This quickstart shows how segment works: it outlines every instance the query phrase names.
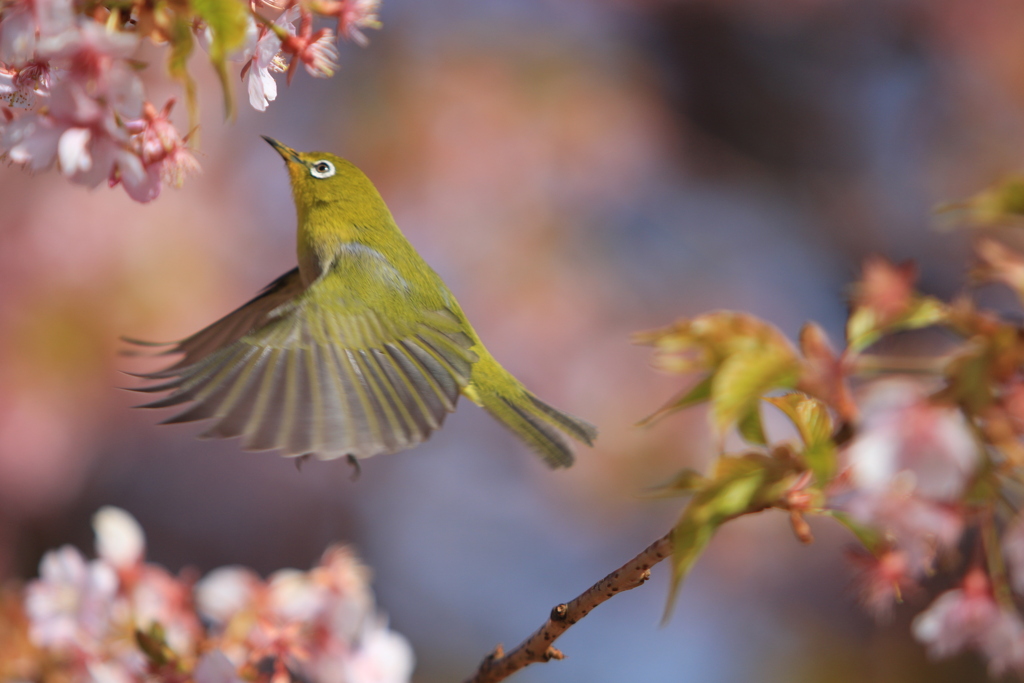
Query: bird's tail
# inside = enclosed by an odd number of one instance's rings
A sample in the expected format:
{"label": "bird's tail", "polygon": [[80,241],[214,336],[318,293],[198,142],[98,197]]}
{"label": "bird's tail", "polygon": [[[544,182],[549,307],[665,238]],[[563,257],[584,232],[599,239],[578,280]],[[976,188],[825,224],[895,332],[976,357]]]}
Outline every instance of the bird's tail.
{"label": "bird's tail", "polygon": [[573,463],[574,454],[566,435],[591,446],[597,435],[597,429],[587,422],[559,410],[542,401],[531,393],[486,352],[473,366],[471,384],[463,391],[468,397],[486,410],[521,439],[544,459],[551,468],[567,467]]}

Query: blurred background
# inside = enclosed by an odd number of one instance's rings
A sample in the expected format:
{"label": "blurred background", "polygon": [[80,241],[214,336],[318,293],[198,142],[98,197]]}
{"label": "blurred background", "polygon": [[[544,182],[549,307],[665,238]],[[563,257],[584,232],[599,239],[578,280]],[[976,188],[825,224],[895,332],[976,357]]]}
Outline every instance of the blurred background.
{"label": "blurred background", "polygon": [[[242,563],[265,574],[283,567],[309,568],[330,541],[350,542],[373,568],[379,606],[416,649],[418,683],[462,680],[499,641],[512,647],[540,625],[553,604],[570,599],[668,530],[683,503],[640,496],[684,466],[702,467],[716,452],[699,409],[642,430],[631,426],[681,387],[681,379],[656,375],[629,334],[716,308],[740,309],[765,317],[791,336],[810,318],[841,338],[845,289],[869,252],[919,262],[925,292],[949,297],[961,286],[968,258],[964,236],[935,230],[934,204],[970,194],[1023,165],[1024,5],[1010,0],[384,0],[382,29],[365,49],[342,45],[342,71],[332,80],[315,81],[301,72],[264,114],[241,105],[237,122],[223,123],[218,88],[200,54],[192,72],[202,75],[201,175],[149,205],[134,204],[119,190],[90,192],[51,173],[33,177],[15,167],[0,168],[0,578],[28,580],[45,550],[70,541],[91,554],[90,515],[103,504],[120,505],[138,518],[147,532],[150,558],[174,571]],[[492,352],[541,397],[600,426],[602,438],[570,470],[553,473],[468,401],[428,443],[412,451],[367,461],[357,483],[345,462],[308,462],[301,470],[275,455],[242,453],[235,442],[197,441],[201,425],[156,426],[172,413],[129,410],[141,397],[119,389],[136,381],[118,371],[153,367],[117,355],[119,335],[161,340],[182,338],[237,306],[294,264],[294,211],[281,159],[257,135],[268,134],[296,148],[336,151],[361,166],[377,184],[408,237],[451,287]],[[900,608],[892,624],[877,626],[859,611],[843,552],[849,538],[828,524],[815,524],[816,544],[800,547],[782,514],[764,514],[727,525],[686,583],[673,619],[661,628],[668,567],[657,567],[652,582],[603,605],[559,642],[568,660],[528,668],[516,681],[983,681],[983,669],[968,655],[936,667],[906,635],[915,606]],[[156,77],[147,87],[154,101],[181,94]]]}

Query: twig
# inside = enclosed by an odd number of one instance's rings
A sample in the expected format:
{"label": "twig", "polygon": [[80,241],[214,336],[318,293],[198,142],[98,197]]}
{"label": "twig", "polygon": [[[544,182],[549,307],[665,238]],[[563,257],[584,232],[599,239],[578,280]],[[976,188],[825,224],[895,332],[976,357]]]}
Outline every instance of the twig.
{"label": "twig", "polygon": [[517,671],[533,663],[565,658],[564,654],[551,645],[556,639],[595,608],[618,593],[638,587],[649,579],[651,567],[670,556],[672,551],[672,531],[653,543],[631,560],[592,586],[579,596],[567,603],[560,604],[553,608],[548,619],[538,630],[512,651],[506,654],[500,644],[482,661],[477,671],[466,683],[494,683],[505,679]]}

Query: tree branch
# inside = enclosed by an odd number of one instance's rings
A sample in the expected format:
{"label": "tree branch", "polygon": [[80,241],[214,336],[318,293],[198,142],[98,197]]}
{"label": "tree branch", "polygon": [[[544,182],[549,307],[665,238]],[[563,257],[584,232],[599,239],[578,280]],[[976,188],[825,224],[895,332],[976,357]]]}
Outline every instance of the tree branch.
{"label": "tree branch", "polygon": [[617,594],[640,586],[649,578],[651,567],[670,556],[672,552],[672,531],[652,544],[631,560],[596,583],[579,596],[567,603],[560,604],[553,608],[547,621],[534,633],[516,648],[506,655],[500,643],[481,663],[475,674],[465,683],[494,683],[501,681],[530,664],[564,658],[563,653],[552,646],[554,641],[596,607]]}

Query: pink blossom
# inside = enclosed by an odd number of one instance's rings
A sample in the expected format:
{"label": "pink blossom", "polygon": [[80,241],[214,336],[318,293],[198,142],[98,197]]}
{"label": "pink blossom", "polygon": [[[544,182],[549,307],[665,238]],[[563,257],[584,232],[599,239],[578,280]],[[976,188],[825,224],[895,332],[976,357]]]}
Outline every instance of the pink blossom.
{"label": "pink blossom", "polygon": [[38,42],[61,34],[69,29],[74,23],[72,0],[16,0],[5,6],[0,24],[0,61],[15,67],[21,67],[35,58]]}
{"label": "pink blossom", "polygon": [[380,0],[322,0],[314,5],[317,12],[323,15],[337,17],[338,22],[337,33],[363,47],[368,46],[369,40],[361,30],[367,28],[380,29],[379,12]]}
{"label": "pink blossom", "polygon": [[26,165],[33,171],[45,170],[54,164],[60,137],[68,128],[57,124],[53,118],[47,116],[29,115],[10,121],[3,130],[2,145],[0,152],[4,152],[12,162]]}
{"label": "pink blossom", "polygon": [[93,661],[86,664],[86,671],[89,677],[85,679],[86,683],[138,683],[141,677],[137,676],[130,669],[119,662],[115,661],[99,662],[101,661]]}
{"label": "pink blossom", "polygon": [[158,623],[163,631],[166,643],[172,650],[181,655],[191,652],[200,635],[201,628],[192,606],[192,589],[159,566],[147,564],[141,567],[137,577],[127,588],[134,628],[146,631]]}
{"label": "pink blossom", "polygon": [[1024,666],[1024,623],[1016,612],[998,605],[993,597],[988,577],[979,569],[973,569],[967,574],[961,587],[944,593],[935,600],[929,608],[916,617],[912,625],[912,632],[917,639],[926,645],[930,654],[935,657],[947,657],[967,649],[974,649],[987,656],[991,673],[995,676],[1012,669],[1020,671]]}
{"label": "pink blossom", "polygon": [[891,617],[894,604],[903,601],[906,594],[917,590],[916,576],[921,574],[911,562],[907,553],[897,550],[888,550],[877,556],[865,553],[850,554],[850,558],[858,570],[856,580],[862,604],[877,620],[886,621]]}
{"label": "pink blossom", "polygon": [[367,618],[372,614],[373,598],[369,588],[369,570],[357,560],[354,554],[349,548],[342,546],[333,546],[326,549],[319,566],[310,571],[312,581],[323,593],[323,616],[332,633],[338,638],[351,639],[359,632]]}
{"label": "pink blossom", "polygon": [[906,380],[888,380],[874,384],[862,403],[863,419],[857,436],[845,451],[855,487],[876,492],[889,488],[898,476],[918,495],[936,500],[949,501],[958,498],[978,463],[978,446],[965,419],[959,409],[930,403],[922,385]]}
{"label": "pink blossom", "polygon": [[59,62],[66,63],[67,68],[53,84],[49,104],[45,112],[31,112],[7,124],[3,131],[2,149],[14,162],[27,164],[35,170],[43,170],[58,162],[62,173],[75,182],[93,187],[104,181],[123,182],[130,195],[141,201],[152,199],[160,189],[158,172],[155,184],[128,145],[128,132],[120,123],[123,118],[137,116],[141,109],[141,81],[120,58],[134,51],[138,38],[109,32],[95,21],[83,20],[76,26],[40,41],[39,52]]}
{"label": "pink blossom", "polygon": [[310,622],[318,617],[323,605],[323,594],[311,580],[308,573],[293,569],[284,569],[273,573],[268,579],[267,603],[269,612],[274,616],[276,622]]}
{"label": "pink blossom", "polygon": [[337,67],[338,53],[334,43],[334,35],[328,28],[313,32],[312,27],[313,19],[312,12],[300,11],[300,24],[298,30],[283,38],[281,48],[283,52],[294,55],[287,75],[289,84],[299,62],[304,64],[308,72],[315,77],[330,77]]}
{"label": "pink blossom", "polygon": [[229,622],[235,615],[253,608],[263,589],[262,580],[252,571],[243,567],[230,566],[213,570],[199,581],[193,589],[197,606],[200,612],[213,621],[223,625]]}
{"label": "pink blossom", "polygon": [[[69,25],[61,31],[40,37],[37,53],[41,58],[52,60],[61,59],[69,59],[68,68],[95,77],[102,77],[115,59],[124,59],[132,56],[138,47],[140,38],[134,33],[109,29],[101,23],[81,16],[77,24]],[[101,85],[105,88],[110,86],[109,82]]]}
{"label": "pink blossom", "polygon": [[87,564],[81,554],[73,546],[66,546],[45,554],[40,564],[40,578],[30,583],[26,591],[26,609],[30,622],[30,635],[36,646],[59,649],[75,649],[88,651],[96,648],[100,640],[106,636],[118,585],[116,574],[106,564],[96,561]]}
{"label": "pink blossom", "polygon": [[51,71],[48,64],[40,62],[32,62],[17,70],[7,69],[0,65],[0,101],[12,108],[30,111],[36,109],[40,102],[46,98],[51,84]]}
{"label": "pink blossom", "polygon": [[389,631],[382,620],[375,624],[357,639],[353,648],[345,651],[325,654],[315,660],[314,669],[316,679],[323,681],[344,681],[348,683],[403,683],[411,678],[416,665],[416,658],[408,640],[393,631]]}
{"label": "pink blossom", "polygon": [[[270,72],[282,73],[287,68],[281,55],[281,40],[274,31],[265,27],[260,27],[261,34],[256,43],[252,57],[243,69],[243,75],[247,80],[247,85],[251,106],[258,111],[265,111],[268,104],[277,98],[277,84]],[[300,18],[300,8],[296,5],[292,5],[275,20],[274,24],[287,33],[293,34],[295,29],[294,24]]]}
{"label": "pink blossom", "polygon": [[31,2],[22,1],[4,9],[0,26],[0,61],[13,66],[18,66],[29,61],[35,54],[37,38],[36,34],[37,28]]}
{"label": "pink blossom", "polygon": [[339,64],[339,53],[335,43],[334,33],[328,29],[324,29],[315,40],[311,42],[297,55],[302,61],[308,73],[312,76],[319,78],[332,77]]}
{"label": "pink blossom", "polygon": [[845,505],[849,513],[860,522],[883,532],[890,543],[905,551],[914,571],[930,569],[937,551],[953,547],[963,532],[963,518],[959,511],[946,505],[925,500],[913,495],[908,491],[894,487],[886,492],[856,492]]}
{"label": "pink blossom", "polygon": [[199,171],[199,165],[192,153],[186,146],[186,142],[168,118],[175,102],[172,98],[159,113],[148,101],[143,107],[143,118],[126,124],[127,129],[134,134],[132,138],[132,148],[149,174],[155,165],[159,173],[159,178],[173,187],[181,187],[185,176]]}

